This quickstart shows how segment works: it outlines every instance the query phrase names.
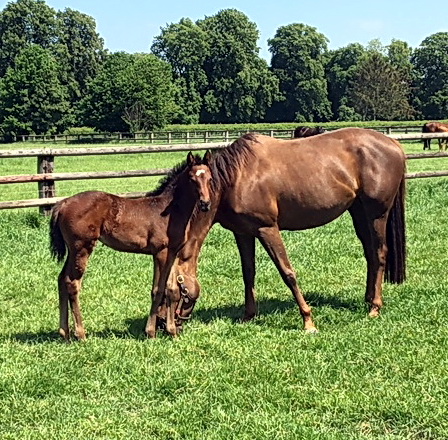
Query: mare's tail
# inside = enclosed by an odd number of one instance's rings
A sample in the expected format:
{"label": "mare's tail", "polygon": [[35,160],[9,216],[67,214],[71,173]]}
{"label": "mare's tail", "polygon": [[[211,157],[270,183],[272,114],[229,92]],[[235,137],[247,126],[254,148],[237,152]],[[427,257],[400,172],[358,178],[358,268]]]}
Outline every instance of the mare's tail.
{"label": "mare's tail", "polygon": [[58,202],[53,208],[51,217],[50,222],[50,229],[49,233],[50,237],[50,250],[53,257],[57,259],[58,262],[62,262],[66,254],[66,247],[65,243],[59,224],[59,211],[61,206]]}
{"label": "mare's tail", "polygon": [[406,278],[406,241],[405,218],[405,205],[404,201],[405,195],[405,176],[403,175],[400,186],[395,198],[394,203],[389,213],[386,232],[386,239],[388,250],[385,271],[385,280],[394,283],[399,284],[404,282]]}

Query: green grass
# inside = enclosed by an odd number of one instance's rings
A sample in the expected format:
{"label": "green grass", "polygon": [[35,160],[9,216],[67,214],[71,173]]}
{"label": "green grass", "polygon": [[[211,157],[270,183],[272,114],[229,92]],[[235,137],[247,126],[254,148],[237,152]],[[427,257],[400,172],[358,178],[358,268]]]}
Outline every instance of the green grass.
{"label": "green grass", "polygon": [[[152,270],[150,257],[116,252],[100,244],[92,256],[85,278],[81,300],[89,339],[84,343],[65,344],[58,338],[58,308],[56,280],[61,267],[51,260],[48,248],[48,219],[38,216],[35,210],[0,211],[0,439],[8,439],[280,439],[448,439],[448,359],[447,242],[448,178],[410,180],[407,195],[408,279],[404,285],[384,285],[385,308],[380,319],[368,319],[363,301],[365,262],[348,214],[320,229],[282,234],[320,333],[316,336],[304,335],[298,308],[261,246],[257,248],[257,281],[259,316],[251,323],[240,323],[244,298],[239,258],[232,234],[216,225],[207,238],[201,256],[199,277],[203,290],[193,318],[180,337],[174,340],[162,335],[155,340],[145,340],[142,332],[148,310]],[[411,171],[447,168],[443,159],[410,161]],[[116,164],[114,156],[91,163],[93,169],[115,169],[115,165],[144,168],[141,162]],[[421,144],[406,144],[407,151],[421,151]],[[163,167],[170,158],[159,157],[161,162],[147,167]],[[67,161],[65,171],[80,169],[80,162],[72,169]]]}

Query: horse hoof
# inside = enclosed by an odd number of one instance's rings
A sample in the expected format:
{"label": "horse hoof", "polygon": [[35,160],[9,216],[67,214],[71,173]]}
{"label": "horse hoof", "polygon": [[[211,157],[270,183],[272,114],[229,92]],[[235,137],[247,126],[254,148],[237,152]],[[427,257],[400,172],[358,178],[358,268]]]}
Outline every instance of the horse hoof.
{"label": "horse hoof", "polygon": [[155,339],[156,337],[156,332],[152,330],[148,330],[150,331],[145,331],[145,333],[147,337],[147,338],[151,339]]}
{"label": "horse hoof", "polygon": [[70,342],[70,332],[65,330],[62,328],[60,328],[58,332],[59,332],[59,334],[66,342]]}
{"label": "horse hoof", "polygon": [[317,328],[313,327],[311,328],[305,329],[305,333],[308,334],[313,335],[317,335],[319,332]]}
{"label": "horse hoof", "polygon": [[369,317],[374,318],[378,317],[380,313],[379,314],[379,309],[375,307],[376,308],[372,308],[369,313]]}
{"label": "horse hoof", "polygon": [[256,315],[255,312],[254,314],[244,315],[242,319],[242,322],[248,322],[254,319]]}

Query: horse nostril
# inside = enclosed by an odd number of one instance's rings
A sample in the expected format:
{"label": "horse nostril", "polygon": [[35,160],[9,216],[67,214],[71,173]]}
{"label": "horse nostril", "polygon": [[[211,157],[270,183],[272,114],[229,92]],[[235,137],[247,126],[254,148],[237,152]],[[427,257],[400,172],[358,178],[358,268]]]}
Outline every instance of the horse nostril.
{"label": "horse nostril", "polygon": [[201,211],[206,212],[210,210],[210,201],[205,201],[201,200],[200,203],[200,207]]}

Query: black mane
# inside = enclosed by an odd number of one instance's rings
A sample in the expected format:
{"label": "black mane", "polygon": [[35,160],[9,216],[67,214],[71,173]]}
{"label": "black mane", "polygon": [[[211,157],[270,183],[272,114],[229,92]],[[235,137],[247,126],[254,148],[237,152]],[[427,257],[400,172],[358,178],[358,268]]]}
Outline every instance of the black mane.
{"label": "black mane", "polygon": [[237,173],[240,168],[248,165],[250,161],[254,156],[254,153],[252,149],[252,143],[257,142],[256,134],[251,133],[247,133],[236,140],[227,147],[215,153],[209,165],[212,173],[213,178],[211,183],[213,190],[222,189],[232,185],[235,179]]}

